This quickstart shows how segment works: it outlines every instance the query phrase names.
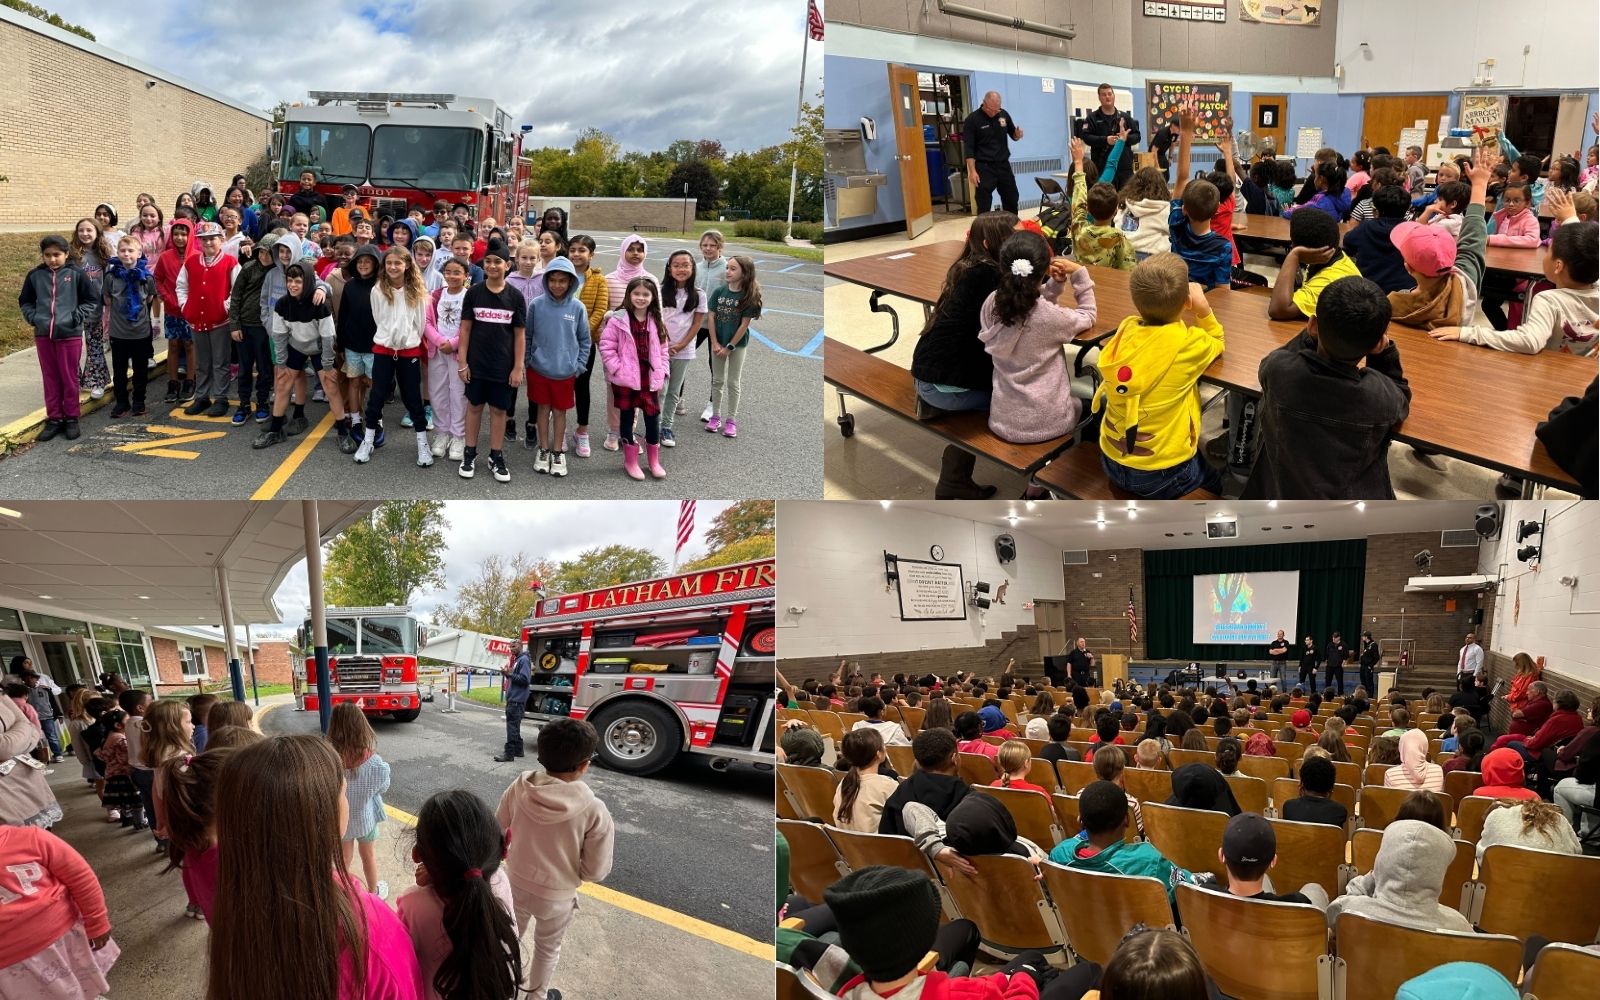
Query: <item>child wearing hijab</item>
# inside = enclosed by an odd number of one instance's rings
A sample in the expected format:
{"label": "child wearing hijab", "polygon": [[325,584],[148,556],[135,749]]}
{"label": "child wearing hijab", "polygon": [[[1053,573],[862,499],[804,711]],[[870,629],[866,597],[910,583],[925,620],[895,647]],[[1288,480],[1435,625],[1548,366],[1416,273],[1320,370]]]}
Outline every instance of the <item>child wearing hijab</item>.
{"label": "child wearing hijab", "polygon": [[1441,767],[1427,759],[1429,741],[1425,731],[1418,729],[1409,729],[1399,737],[1400,764],[1389,768],[1384,774],[1384,786],[1409,790],[1443,791],[1443,772]]}
{"label": "child wearing hijab", "polygon": [[1525,786],[1525,762],[1521,754],[1507,746],[1490,752],[1483,757],[1482,764],[1483,784],[1473,791],[1472,795],[1498,799],[1535,800],[1539,798],[1538,794]]}

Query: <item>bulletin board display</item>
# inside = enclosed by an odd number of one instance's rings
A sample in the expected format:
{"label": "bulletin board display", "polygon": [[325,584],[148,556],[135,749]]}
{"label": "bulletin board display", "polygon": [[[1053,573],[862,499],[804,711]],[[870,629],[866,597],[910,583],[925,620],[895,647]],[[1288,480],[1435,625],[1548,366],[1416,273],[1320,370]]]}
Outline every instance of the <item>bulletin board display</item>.
{"label": "bulletin board display", "polygon": [[1196,96],[1199,119],[1196,125],[1196,139],[1200,141],[1215,140],[1223,137],[1232,118],[1231,101],[1231,83],[1148,80],[1146,84],[1146,97],[1147,135],[1154,135],[1159,124],[1176,119],[1181,105],[1191,93]]}
{"label": "bulletin board display", "polygon": [[897,559],[896,579],[901,621],[916,621],[964,620],[967,616],[962,565],[905,559]]}

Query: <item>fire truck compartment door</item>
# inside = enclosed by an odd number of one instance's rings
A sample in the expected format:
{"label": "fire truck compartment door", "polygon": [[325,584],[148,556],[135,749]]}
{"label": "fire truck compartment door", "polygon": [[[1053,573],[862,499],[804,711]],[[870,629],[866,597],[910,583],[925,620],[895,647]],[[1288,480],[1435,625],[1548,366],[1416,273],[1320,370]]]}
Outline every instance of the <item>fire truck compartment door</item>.
{"label": "fire truck compartment door", "polygon": [[700,702],[709,703],[715,700],[720,682],[716,676],[704,677],[669,674],[598,675],[586,674],[583,680],[586,702],[592,704],[601,697],[623,690],[649,691],[674,702]]}

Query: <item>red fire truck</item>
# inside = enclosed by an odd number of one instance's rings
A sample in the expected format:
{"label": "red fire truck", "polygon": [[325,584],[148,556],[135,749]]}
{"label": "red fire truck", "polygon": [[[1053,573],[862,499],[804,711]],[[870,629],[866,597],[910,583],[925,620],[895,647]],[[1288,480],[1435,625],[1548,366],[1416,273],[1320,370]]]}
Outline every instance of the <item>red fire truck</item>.
{"label": "red fire truck", "polygon": [[775,561],[770,559],[539,600],[522,631],[535,669],[527,714],[535,719],[586,718],[599,732],[601,762],[618,771],[647,775],[663,768],[683,752],[708,755],[719,771],[738,761],[770,768],[775,762],[772,723],[775,692]]}
{"label": "red fire truck", "polygon": [[[356,701],[366,715],[389,715],[401,722],[415,721],[420,712],[421,694],[418,682],[418,646],[424,636],[408,606],[325,608],[328,645],[331,705]],[[308,618],[297,638],[304,656],[295,678],[300,687],[303,710],[319,710],[312,624]]]}
{"label": "red fire truck", "polygon": [[474,217],[500,220],[525,214],[529,168],[521,156],[521,132],[514,128],[509,114],[490,99],[461,97],[451,94],[311,91],[309,104],[295,103],[286,109],[278,157],[279,190],[288,195],[300,191],[300,174],[307,168],[317,171],[316,191],[330,210],[342,204],[341,189],[346,184],[358,185],[361,201],[376,213],[402,218],[412,206],[431,214],[436,200],[464,203]]}

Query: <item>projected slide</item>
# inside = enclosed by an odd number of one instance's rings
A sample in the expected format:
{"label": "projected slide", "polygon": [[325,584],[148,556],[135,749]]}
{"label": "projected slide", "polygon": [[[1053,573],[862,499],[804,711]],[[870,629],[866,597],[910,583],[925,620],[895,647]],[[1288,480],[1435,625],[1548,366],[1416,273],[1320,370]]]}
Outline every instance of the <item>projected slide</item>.
{"label": "projected slide", "polygon": [[1298,571],[1198,575],[1193,578],[1193,642],[1211,644],[1268,644],[1281,628],[1293,644],[1295,638],[1298,592]]}

